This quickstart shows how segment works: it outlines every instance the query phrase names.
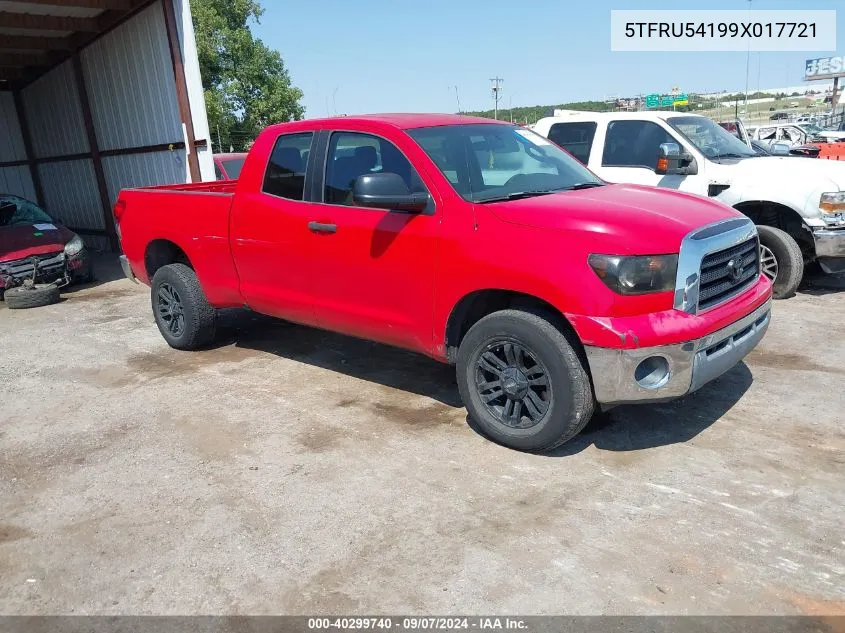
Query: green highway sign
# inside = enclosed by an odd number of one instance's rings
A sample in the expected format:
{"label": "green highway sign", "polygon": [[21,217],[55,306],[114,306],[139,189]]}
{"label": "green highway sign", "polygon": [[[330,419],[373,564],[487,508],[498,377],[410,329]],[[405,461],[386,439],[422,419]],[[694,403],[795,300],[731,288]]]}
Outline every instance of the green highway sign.
{"label": "green highway sign", "polygon": [[653,93],[645,96],[645,107],[650,108],[665,107],[681,105],[688,105],[689,103],[688,95],[685,93],[681,93],[674,95],[660,95],[656,93]]}

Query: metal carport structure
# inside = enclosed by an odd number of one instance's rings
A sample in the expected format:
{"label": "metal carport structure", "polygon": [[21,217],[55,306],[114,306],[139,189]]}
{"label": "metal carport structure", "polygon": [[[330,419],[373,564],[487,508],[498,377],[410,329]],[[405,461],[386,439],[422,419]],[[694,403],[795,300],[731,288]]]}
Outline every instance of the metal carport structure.
{"label": "metal carport structure", "polygon": [[116,249],[117,243],[111,208],[121,187],[214,179],[207,120],[188,0],[0,0],[0,192],[15,194],[38,202],[54,217],[82,235],[94,248]]}

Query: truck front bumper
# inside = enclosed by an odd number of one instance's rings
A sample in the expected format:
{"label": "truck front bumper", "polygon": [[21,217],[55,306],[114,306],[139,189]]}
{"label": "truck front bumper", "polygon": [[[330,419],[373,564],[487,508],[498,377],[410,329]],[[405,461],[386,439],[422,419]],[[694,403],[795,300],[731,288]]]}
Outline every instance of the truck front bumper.
{"label": "truck front bumper", "polygon": [[817,260],[824,271],[828,273],[840,273],[845,272],[845,228],[837,229],[824,229],[818,228],[813,231],[813,235]]}
{"label": "truck front bumper", "polygon": [[713,333],[698,339],[677,344],[633,349],[614,349],[591,346],[584,346],[592,376],[596,400],[603,405],[670,400],[695,391],[732,368],[754,348],[764,336],[770,322],[772,300],[768,300],[748,315]]}

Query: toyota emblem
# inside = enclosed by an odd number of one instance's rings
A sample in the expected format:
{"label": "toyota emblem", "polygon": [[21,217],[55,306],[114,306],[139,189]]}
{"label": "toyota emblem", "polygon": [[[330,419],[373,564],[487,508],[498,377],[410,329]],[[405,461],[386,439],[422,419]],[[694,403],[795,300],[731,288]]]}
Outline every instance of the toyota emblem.
{"label": "toyota emblem", "polygon": [[744,269],[743,260],[732,259],[727,262],[727,269],[730,276],[733,281],[737,281],[743,276]]}

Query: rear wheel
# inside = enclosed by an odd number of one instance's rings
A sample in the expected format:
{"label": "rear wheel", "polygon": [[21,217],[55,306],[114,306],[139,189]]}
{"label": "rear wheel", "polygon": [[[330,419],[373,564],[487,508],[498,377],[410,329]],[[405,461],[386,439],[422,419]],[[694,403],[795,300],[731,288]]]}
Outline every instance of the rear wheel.
{"label": "rear wheel", "polygon": [[794,295],[802,280],[804,269],[803,256],[800,247],[794,238],[784,231],[777,228],[763,225],[757,225],[760,241],[761,272],[773,282],[773,298],[778,299],[785,299]]}
{"label": "rear wheel", "polygon": [[212,341],[216,332],[216,310],[207,301],[194,271],[184,264],[171,264],[159,268],[153,277],[151,292],[152,307],[157,325],[162,335],[171,347],[183,350],[193,350],[201,347]]}
{"label": "rear wheel", "polygon": [[458,354],[457,371],[459,391],[471,417],[489,437],[504,445],[520,450],[533,451],[548,451],[576,436],[592,417],[594,402],[589,378],[574,348],[577,343],[569,341],[562,331],[552,324],[553,316],[517,310],[503,310],[484,317],[471,328],[461,343]]}

